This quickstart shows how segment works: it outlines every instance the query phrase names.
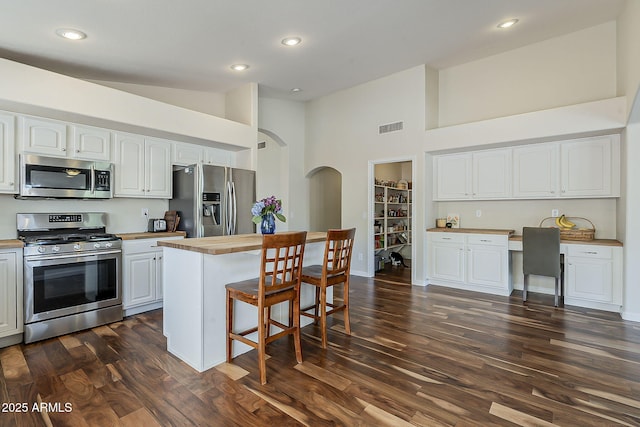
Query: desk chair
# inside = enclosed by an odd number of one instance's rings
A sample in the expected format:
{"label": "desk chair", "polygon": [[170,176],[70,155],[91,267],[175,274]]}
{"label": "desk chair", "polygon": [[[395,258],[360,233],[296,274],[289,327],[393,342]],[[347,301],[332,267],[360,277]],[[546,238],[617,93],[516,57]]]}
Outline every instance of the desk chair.
{"label": "desk chair", "polygon": [[524,227],[522,236],[523,248],[523,269],[524,277],[523,302],[526,302],[527,298],[529,275],[535,275],[546,276],[555,278],[555,296],[554,305],[558,307],[558,295],[563,296],[564,282],[563,265],[560,253],[560,230],[556,228]]}
{"label": "desk chair", "polygon": [[[258,349],[258,356],[261,384],[266,384],[266,344],[291,333],[294,337],[294,343],[297,362],[301,364],[302,360],[300,329],[300,306],[299,301],[302,265],[307,232],[289,232],[263,236],[261,267],[259,278],[232,283],[226,285],[227,340],[226,346],[227,356],[227,363],[232,361],[232,341],[237,340]],[[233,317],[234,299],[256,306],[258,315],[258,326],[239,332],[233,332]],[[271,307],[285,301],[289,301],[289,326],[272,319],[270,315]],[[258,341],[250,340],[245,336],[254,332],[258,333]],[[282,330],[271,336],[270,331],[271,324]]]}
{"label": "desk chair", "polygon": [[[344,311],[344,322],[346,334],[351,335],[349,316],[349,287],[350,265],[355,233],[355,228],[342,230],[334,229],[328,230],[325,246],[323,265],[316,265],[303,268],[302,282],[316,286],[315,304],[301,309],[301,315],[313,318],[316,324],[320,321],[322,344],[322,348],[327,348],[327,333],[326,328],[327,316],[340,311]],[[343,284],[343,303],[339,305],[327,302],[327,287]],[[308,313],[310,309],[314,309],[314,313]],[[328,306],[330,310],[326,311]]]}

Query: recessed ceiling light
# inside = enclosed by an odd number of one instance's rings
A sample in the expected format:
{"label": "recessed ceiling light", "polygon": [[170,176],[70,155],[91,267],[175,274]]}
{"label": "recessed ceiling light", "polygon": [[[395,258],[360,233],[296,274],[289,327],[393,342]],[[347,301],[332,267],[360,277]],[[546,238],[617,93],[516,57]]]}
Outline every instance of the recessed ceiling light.
{"label": "recessed ceiling light", "polygon": [[78,30],[65,28],[60,28],[55,31],[57,35],[70,40],[80,40],[85,38],[88,36],[83,32]]}
{"label": "recessed ceiling light", "polygon": [[295,93],[300,92],[303,90],[300,88],[293,88],[292,87],[291,92]]}
{"label": "recessed ceiling light", "polygon": [[249,65],[245,64],[235,64],[230,67],[230,68],[235,71],[243,71],[248,69],[249,67]]}
{"label": "recessed ceiling light", "polygon": [[509,19],[511,20],[504,21],[497,25],[498,28],[504,29],[509,28],[516,24],[519,20],[517,19]]}
{"label": "recessed ceiling light", "polygon": [[281,42],[283,45],[290,46],[295,46],[301,43],[301,41],[302,41],[300,37],[286,37],[288,38],[284,38]]}

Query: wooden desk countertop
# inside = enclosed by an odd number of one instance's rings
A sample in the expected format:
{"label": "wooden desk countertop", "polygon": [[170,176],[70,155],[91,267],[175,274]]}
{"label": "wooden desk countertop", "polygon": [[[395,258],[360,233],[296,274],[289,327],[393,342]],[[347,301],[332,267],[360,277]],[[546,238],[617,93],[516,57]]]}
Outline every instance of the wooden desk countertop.
{"label": "wooden desk countertop", "polygon": [[[243,235],[219,236],[199,238],[189,238],[181,240],[165,241],[158,242],[159,246],[167,247],[206,254],[212,255],[216,255],[257,250],[262,248],[262,234],[241,234]],[[306,243],[325,242],[327,233],[326,232],[308,232]]]}
{"label": "wooden desk countertop", "polygon": [[23,242],[21,240],[15,239],[7,239],[5,240],[0,240],[0,249],[10,249],[23,248],[24,246]]}
{"label": "wooden desk countertop", "polygon": [[459,233],[487,234],[494,234],[503,235],[505,234],[510,236],[514,234],[516,230],[498,229],[484,229],[462,228],[430,228],[425,231],[430,232],[436,232]]}
{"label": "wooden desk countertop", "polygon": [[[587,241],[577,240],[571,240],[561,239],[560,244],[568,244],[591,245],[614,246],[623,246],[622,242],[614,239],[595,239]],[[522,241],[522,235],[514,235],[510,236],[509,240],[514,242],[518,242]]]}

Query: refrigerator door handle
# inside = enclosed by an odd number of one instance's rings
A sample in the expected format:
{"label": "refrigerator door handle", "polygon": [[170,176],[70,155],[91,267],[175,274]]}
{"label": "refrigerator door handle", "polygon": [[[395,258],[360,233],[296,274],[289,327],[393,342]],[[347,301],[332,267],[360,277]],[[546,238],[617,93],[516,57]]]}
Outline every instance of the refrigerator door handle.
{"label": "refrigerator door handle", "polygon": [[232,210],[233,208],[232,227],[232,233],[230,233],[235,235],[237,233],[236,228],[237,230],[237,198],[235,188],[235,183],[231,181],[231,186],[233,198],[233,203]]}
{"label": "refrigerator door handle", "polygon": [[194,175],[196,175],[197,181],[194,198],[197,202],[195,208],[195,212],[197,220],[197,237],[204,237],[204,223],[203,212],[201,208],[202,204],[203,198],[202,194],[204,186],[204,172],[201,165],[196,165],[194,168]]}
{"label": "refrigerator door handle", "polygon": [[227,192],[226,215],[226,222],[225,226],[227,235],[232,235],[232,227],[233,201],[232,196],[233,198],[231,183],[227,182]]}

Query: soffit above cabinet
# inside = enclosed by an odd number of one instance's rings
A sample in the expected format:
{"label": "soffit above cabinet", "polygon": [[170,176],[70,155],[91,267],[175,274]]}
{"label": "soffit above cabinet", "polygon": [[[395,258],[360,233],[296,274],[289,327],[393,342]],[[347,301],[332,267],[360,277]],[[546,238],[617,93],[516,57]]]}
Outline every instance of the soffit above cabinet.
{"label": "soffit above cabinet", "polygon": [[491,148],[552,141],[560,139],[569,139],[618,133],[627,125],[627,104],[625,96],[603,100],[487,120],[428,130],[425,134],[424,151],[433,154],[442,154],[481,148]]}

